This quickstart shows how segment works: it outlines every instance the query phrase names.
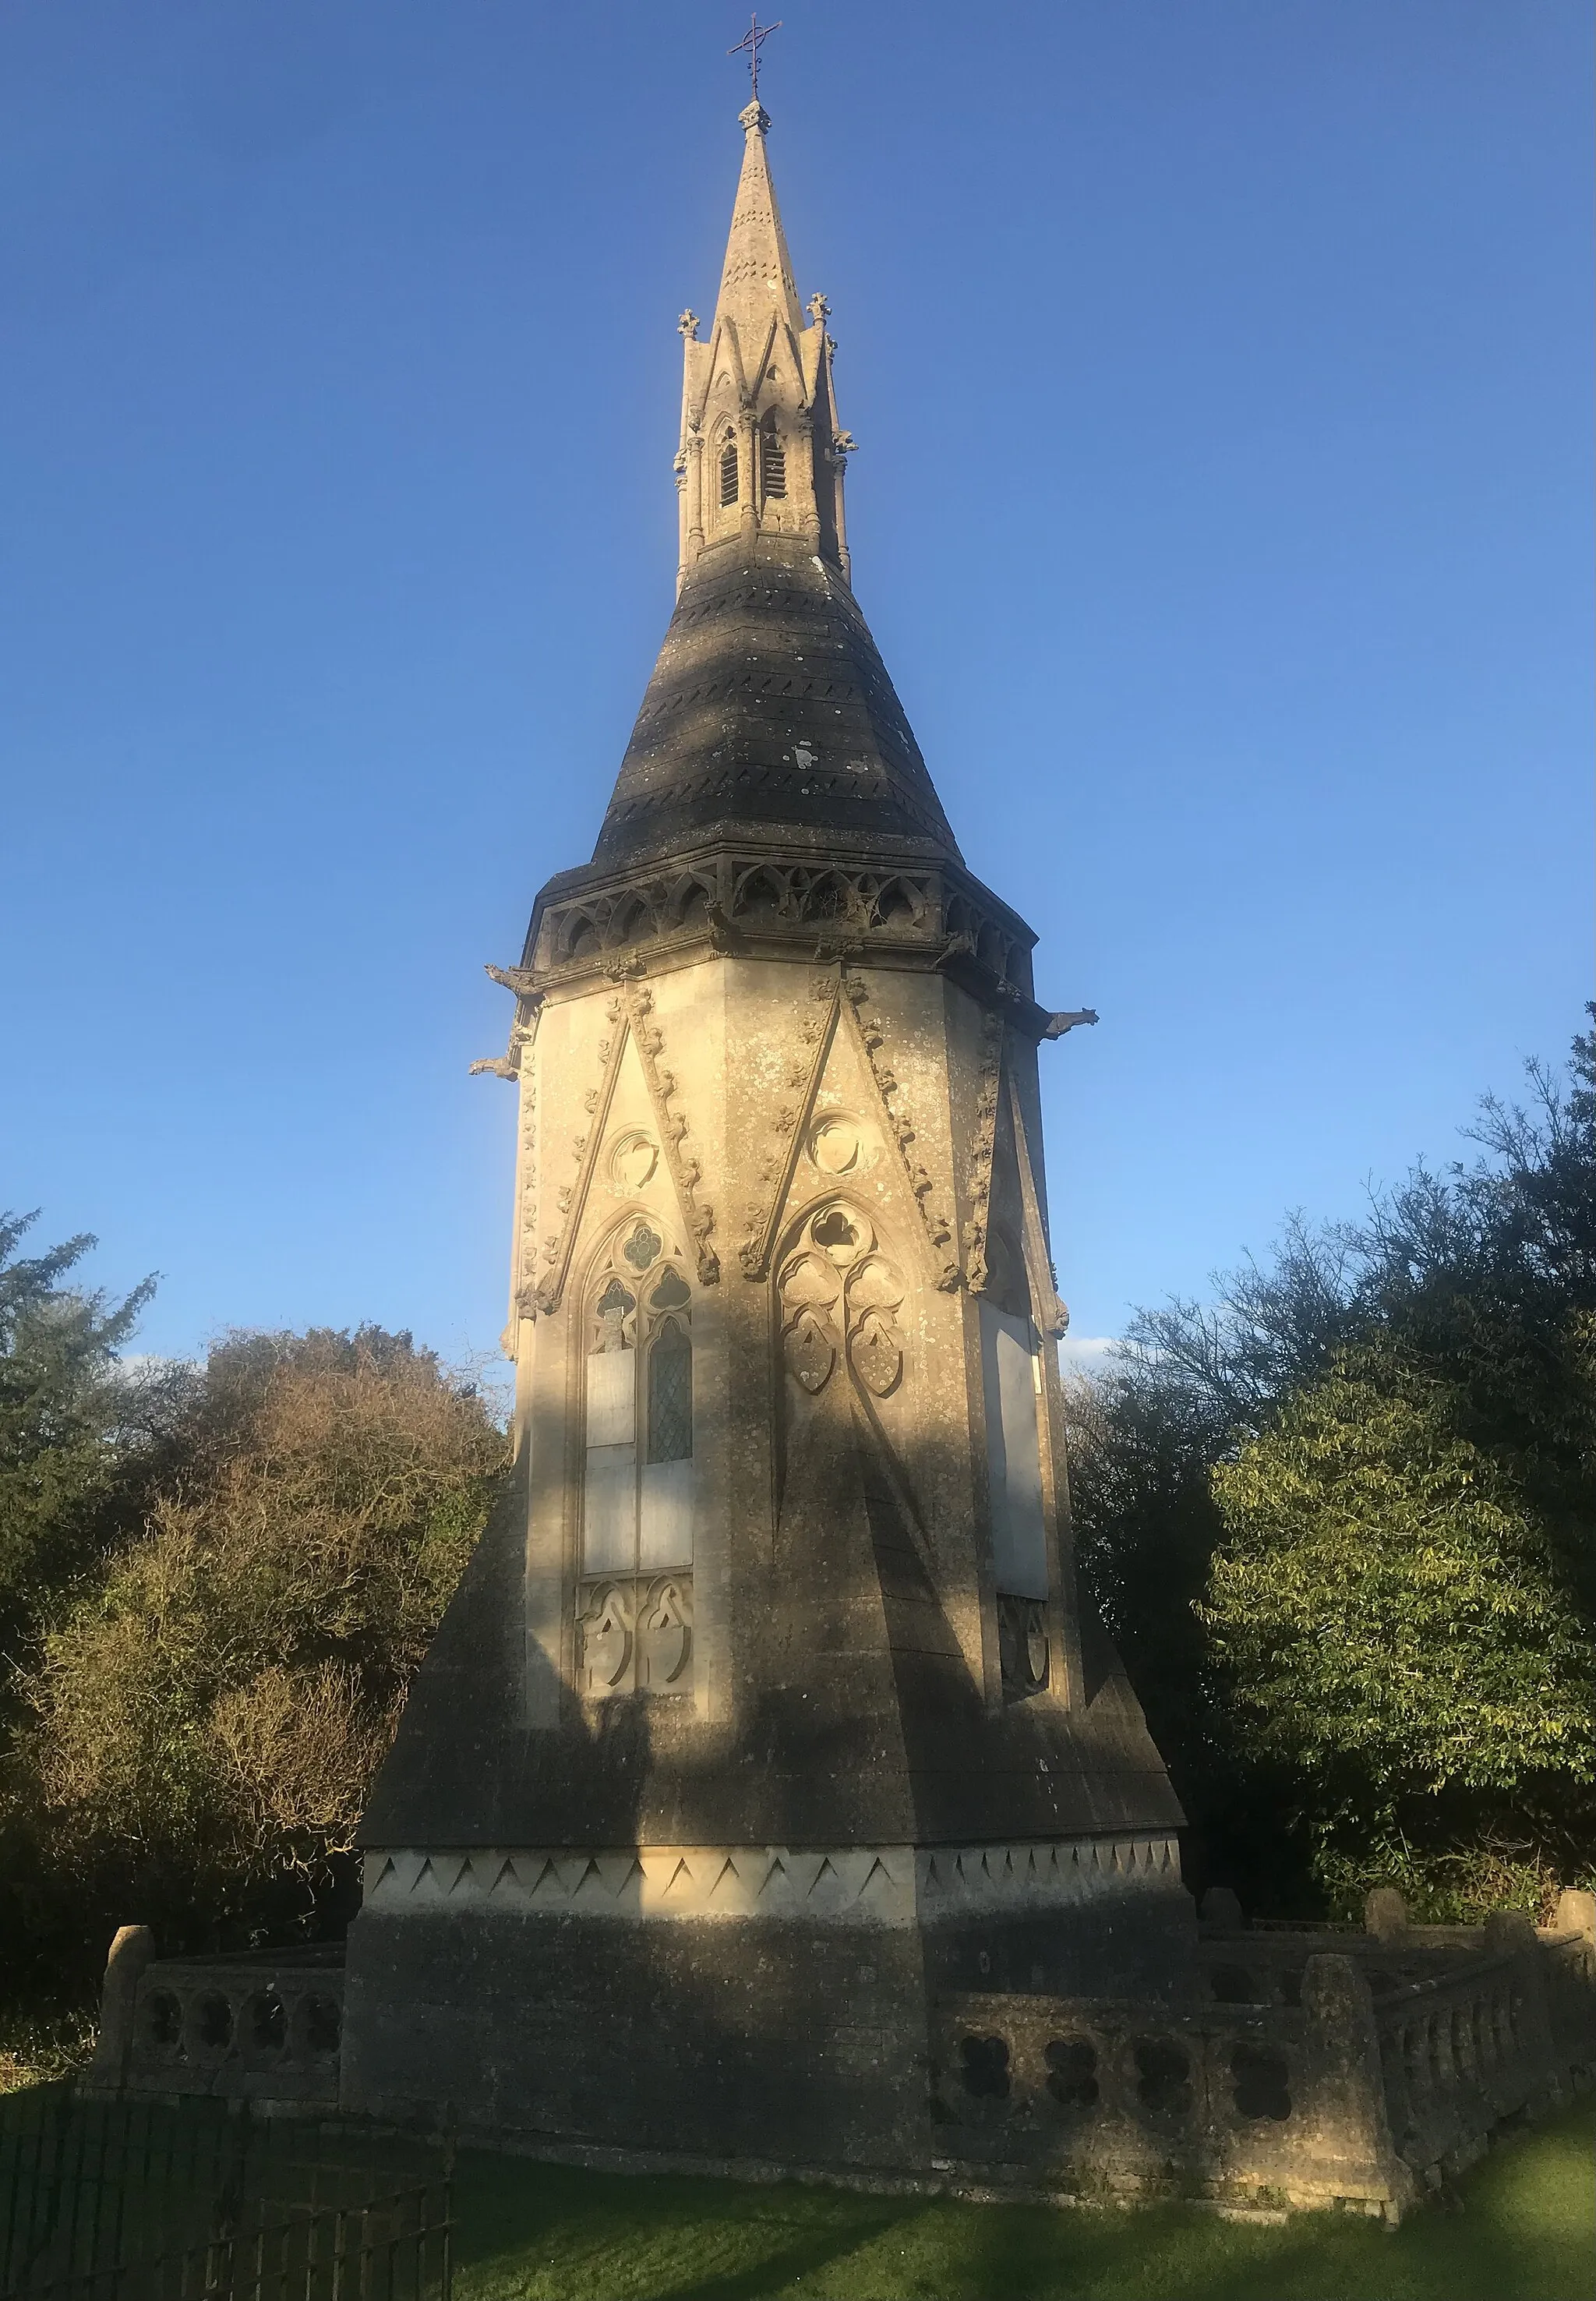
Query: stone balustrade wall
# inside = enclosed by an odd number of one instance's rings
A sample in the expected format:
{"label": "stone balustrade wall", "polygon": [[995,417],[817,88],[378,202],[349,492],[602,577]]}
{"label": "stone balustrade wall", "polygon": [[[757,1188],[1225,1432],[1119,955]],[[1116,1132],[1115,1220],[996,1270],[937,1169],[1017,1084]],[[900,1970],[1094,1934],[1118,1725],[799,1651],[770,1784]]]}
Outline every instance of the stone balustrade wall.
{"label": "stone balustrade wall", "polygon": [[345,1977],[340,1947],[204,1958],[151,1959],[146,1929],[124,1929],[113,1950],[103,2010],[100,2038],[89,2080],[92,2088],[165,2096],[205,2094],[299,2104],[337,2104]]}
{"label": "stone balustrade wall", "polygon": [[940,2002],[933,2049],[935,2108],[949,2160],[980,2163],[1004,2183],[1045,2184],[1081,2196],[1201,2196],[1239,2207],[1334,2205],[1395,2217],[1416,2193],[1412,2175],[1396,2152],[1383,2112],[1368,1985],[1349,1959],[1317,1956],[1308,1964],[1298,2004],[1216,2003],[1187,2010],[1130,2001],[965,1995]]}
{"label": "stone balustrade wall", "polygon": [[982,2165],[995,2180],[1047,2182],[1074,2194],[1199,2194],[1235,2206],[1336,2205],[1392,2217],[1477,2160],[1493,2139],[1596,2082],[1596,1897],[1566,1893],[1550,1927],[1503,1912],[1481,1927],[1416,1927],[1393,1893],[1371,1896],[1366,1927],[1244,1923],[1233,1896],[1220,1893],[1205,1904],[1199,1961],[1206,2002],[1194,2009],[1105,2001],[971,1994],[940,2002],[933,2049],[933,2104],[949,2164]]}
{"label": "stone balustrade wall", "polygon": [[[1567,1893],[1548,1928],[1506,1912],[1476,1929],[1414,1927],[1394,1895],[1372,1898],[1368,1928],[1244,1924],[1231,1895],[1209,1896],[1201,1927],[1201,2000],[1188,2004],[976,1990],[943,1995],[930,2008],[930,2119],[924,2162],[906,2168],[990,2188],[1097,2196],[1199,2196],[1240,2210],[1331,2205],[1393,2218],[1480,2156],[1493,2139],[1596,2082],[1596,1895]],[[314,2106],[337,2104],[344,1975],[338,1949],[155,1961],[147,1929],[119,1933],[109,1962],[91,2088],[160,2095],[208,2093]]]}
{"label": "stone balustrade wall", "polygon": [[1525,1972],[1518,1959],[1502,1956],[1472,1962],[1464,1973],[1414,1983],[1383,1999],[1376,2010],[1383,2079],[1392,2130],[1403,2158],[1432,2184],[1455,2172],[1480,2155],[1494,2131],[1544,2106],[1558,2092],[1534,1972]]}

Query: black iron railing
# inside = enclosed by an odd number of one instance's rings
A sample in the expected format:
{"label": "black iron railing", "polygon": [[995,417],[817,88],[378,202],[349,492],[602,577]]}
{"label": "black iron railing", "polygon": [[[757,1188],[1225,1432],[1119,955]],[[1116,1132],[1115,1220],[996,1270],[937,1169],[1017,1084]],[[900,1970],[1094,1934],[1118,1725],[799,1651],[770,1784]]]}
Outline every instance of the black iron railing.
{"label": "black iron railing", "polygon": [[0,2301],[449,2301],[452,2280],[452,2152],[399,2137],[305,2119],[262,2116],[246,2103],[191,2099],[177,2102],[84,2098],[69,2080],[0,2098]]}

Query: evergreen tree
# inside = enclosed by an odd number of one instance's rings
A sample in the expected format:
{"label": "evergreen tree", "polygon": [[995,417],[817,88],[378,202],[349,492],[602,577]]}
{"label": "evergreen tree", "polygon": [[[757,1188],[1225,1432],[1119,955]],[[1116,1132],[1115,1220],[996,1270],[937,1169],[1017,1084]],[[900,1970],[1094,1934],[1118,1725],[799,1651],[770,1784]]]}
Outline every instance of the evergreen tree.
{"label": "evergreen tree", "polygon": [[28,1259],[17,1251],[38,1215],[0,1214],[0,1694],[77,1575],[113,1540],[129,1494],[133,1456],[142,1453],[164,1419],[171,1388],[159,1373],[130,1379],[117,1360],[155,1284],[148,1277],[120,1303],[64,1282],[96,1241],[79,1234]]}
{"label": "evergreen tree", "polygon": [[[1083,1585],[1115,1628],[1204,1845],[1199,1854],[1269,1905],[1300,1903],[1310,1879],[1348,1898],[1383,1875],[1459,1906],[1516,1880],[1520,1890],[1596,1870],[1596,1808],[1590,1795],[1592,1650],[1596,1642],[1596,1032],[1576,1038],[1566,1080],[1532,1064],[1528,1109],[1487,1099],[1472,1135],[1484,1156],[1438,1176],[1421,1167],[1375,1202],[1365,1223],[1315,1232],[1294,1218],[1273,1259],[1218,1282],[1213,1303],[1176,1302],[1143,1316],[1079,1427],[1073,1477]],[[1296,1847],[1298,1877],[1266,1858],[1270,1843]]]}

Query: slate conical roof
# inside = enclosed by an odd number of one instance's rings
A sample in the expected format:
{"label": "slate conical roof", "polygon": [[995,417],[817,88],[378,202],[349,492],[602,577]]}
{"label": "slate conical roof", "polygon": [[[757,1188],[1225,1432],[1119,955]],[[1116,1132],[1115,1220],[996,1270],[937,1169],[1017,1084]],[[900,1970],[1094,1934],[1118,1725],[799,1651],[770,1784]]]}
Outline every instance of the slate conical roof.
{"label": "slate conical roof", "polygon": [[840,573],[801,541],[761,537],[752,547],[729,543],[701,556],[684,585],[631,739],[595,852],[595,863],[614,867],[664,851],[713,824],[829,830],[851,845],[885,836],[929,842],[955,860],[958,850],[923,757],[870,632]]}
{"label": "slate conical roof", "polygon": [[[917,744],[850,586],[841,526],[842,468],[852,439],[835,430],[824,298],[812,301],[813,325],[804,327],[765,146],[769,118],[756,103],[740,115],[746,143],[711,338],[700,344],[693,314],[683,315],[686,363],[681,456],[684,552],[678,601],[615,785],[593,860],[602,867],[628,866],[679,846],[710,827],[833,834],[843,843],[907,839],[955,860],[958,851]],[[760,435],[775,425],[783,452],[780,485],[773,488]],[[737,478],[733,498],[720,492],[721,457],[731,456]]]}

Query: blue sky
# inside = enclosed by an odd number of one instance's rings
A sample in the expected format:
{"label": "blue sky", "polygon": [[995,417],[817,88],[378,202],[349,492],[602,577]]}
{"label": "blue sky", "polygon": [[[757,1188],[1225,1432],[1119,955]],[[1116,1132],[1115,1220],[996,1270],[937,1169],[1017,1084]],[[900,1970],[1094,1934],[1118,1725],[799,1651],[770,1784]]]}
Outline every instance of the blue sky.
{"label": "blue sky", "polygon": [[[786,0],[762,90],[799,289],[831,298],[857,587],[972,866],[1038,927],[1040,994],[1103,1016],[1045,1054],[1052,1207],[1062,1288],[1086,1337],[1266,1241],[1286,1207],[1341,1215],[1417,1153],[1449,1157],[1476,1095],[1567,1044],[1591,977],[1589,13],[1582,0],[1065,0],[1049,9]],[[503,1044],[506,1003],[480,965],[515,958],[534,891],[589,849],[671,604],[681,307],[711,308],[740,152],[736,7],[456,0],[13,0],[0,15],[0,1204],[44,1207],[38,1235],[94,1230],[100,1284],[163,1273],[143,1346],[188,1353],[227,1325],[404,1324],[454,1357],[491,1349],[503,1318],[513,1098],[465,1065]]]}

